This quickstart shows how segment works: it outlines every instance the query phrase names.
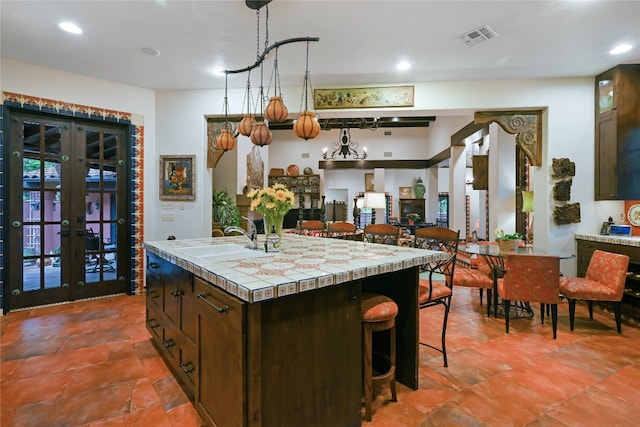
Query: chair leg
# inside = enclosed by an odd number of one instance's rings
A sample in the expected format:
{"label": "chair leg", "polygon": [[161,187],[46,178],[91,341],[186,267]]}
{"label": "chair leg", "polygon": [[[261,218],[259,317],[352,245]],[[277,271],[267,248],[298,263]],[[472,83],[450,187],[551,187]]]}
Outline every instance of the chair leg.
{"label": "chair leg", "polygon": [[492,291],[491,289],[487,289],[487,317],[490,317],[491,315],[492,296]]}
{"label": "chair leg", "polygon": [[618,333],[621,334],[621,302],[614,302],[613,304],[617,330]]}
{"label": "chair leg", "polygon": [[[545,304],[544,303],[540,303],[541,324],[544,324],[545,306]],[[549,307],[547,304],[547,311]]]}
{"label": "chair leg", "polygon": [[574,330],[575,310],[576,300],[571,298],[568,299],[569,303],[569,307],[570,325],[570,330],[572,331]]}
{"label": "chair leg", "polygon": [[396,362],[396,325],[390,331],[390,365],[394,370],[394,374],[390,381],[390,387],[392,395],[392,401],[397,403],[396,382],[395,372]]}
{"label": "chair leg", "polygon": [[447,302],[444,303],[445,309],[443,324],[442,335],[442,351],[443,355],[444,367],[448,367],[447,355],[446,352],[446,329],[451,299],[449,298]]}
{"label": "chair leg", "polygon": [[[557,304],[551,304],[551,311],[552,323],[553,335],[553,339],[556,339],[557,335]],[[549,307],[549,305],[546,306]]]}
{"label": "chair leg", "polygon": [[510,305],[510,301],[506,299],[503,299],[503,304],[505,315],[505,322],[506,332],[508,335],[509,331],[509,319]]}
{"label": "chair leg", "polygon": [[483,304],[483,298],[484,292],[483,288],[480,288],[479,290],[480,302],[481,307]]}
{"label": "chair leg", "polygon": [[589,299],[588,303],[589,315],[591,320],[593,320],[593,301],[590,301]]}
{"label": "chair leg", "polygon": [[365,407],[365,418],[367,421],[371,421],[372,404],[372,391],[373,387],[372,372],[372,332],[365,324],[364,329],[364,349],[363,353],[364,359],[364,385]]}
{"label": "chair leg", "polygon": [[497,288],[494,284],[493,292],[493,296],[494,314],[494,318],[497,318],[498,296]]}

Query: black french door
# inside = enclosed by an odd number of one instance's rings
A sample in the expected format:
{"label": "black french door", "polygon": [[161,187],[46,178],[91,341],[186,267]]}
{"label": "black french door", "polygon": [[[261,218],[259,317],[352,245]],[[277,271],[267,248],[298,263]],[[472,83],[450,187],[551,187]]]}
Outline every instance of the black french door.
{"label": "black french door", "polygon": [[128,189],[128,126],[106,124],[10,110],[5,120],[9,122],[7,158],[9,183],[8,187],[9,213],[7,240],[8,277],[4,294],[9,310],[119,293],[129,292],[130,268]]}

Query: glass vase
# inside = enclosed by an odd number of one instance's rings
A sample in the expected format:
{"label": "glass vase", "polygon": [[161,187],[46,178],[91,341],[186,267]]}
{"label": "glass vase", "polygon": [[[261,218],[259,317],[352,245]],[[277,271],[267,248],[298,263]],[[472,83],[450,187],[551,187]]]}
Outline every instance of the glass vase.
{"label": "glass vase", "polygon": [[275,232],[280,238],[282,234],[284,215],[271,215],[265,214],[263,219],[264,223],[265,236],[267,236],[275,230]]}

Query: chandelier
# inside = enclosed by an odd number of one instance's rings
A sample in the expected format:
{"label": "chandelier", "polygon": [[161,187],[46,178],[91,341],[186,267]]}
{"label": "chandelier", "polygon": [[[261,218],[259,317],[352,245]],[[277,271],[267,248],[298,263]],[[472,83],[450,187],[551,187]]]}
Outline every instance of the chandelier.
{"label": "chandelier", "polygon": [[328,154],[328,148],[324,147],[322,158],[326,160],[329,159],[336,159],[337,156],[342,156],[344,160],[349,156],[355,159],[366,159],[368,154],[366,147],[363,147],[362,153],[357,152],[358,142],[351,139],[350,131],[348,127],[340,129],[340,139],[331,143],[332,152]]}
{"label": "chandelier", "polygon": [[[297,120],[305,127],[299,126],[300,130],[293,129],[296,135],[306,140],[317,136],[320,130],[315,112],[308,110],[307,102],[308,90],[310,86],[308,63],[308,50],[309,42],[318,42],[320,37],[300,37],[286,39],[269,45],[268,36],[269,32],[268,23],[268,5],[272,0],[245,0],[246,6],[256,11],[257,23],[257,40],[258,50],[255,63],[240,69],[224,70],[225,78],[225,87],[224,110],[225,121],[222,128],[225,134],[224,141],[229,139],[228,133],[235,137],[238,133],[250,137],[252,143],[261,147],[270,144],[272,140],[272,133],[268,126],[269,122],[278,122],[286,120],[288,114],[288,110],[284,103],[280,92],[277,53],[280,47],[292,43],[307,42],[306,58],[307,62],[303,91],[304,110],[300,114]],[[248,73],[250,77],[250,72],[257,67],[261,68],[261,80],[257,103],[254,114],[250,112],[251,94],[250,82],[248,77],[245,97],[243,101],[248,106],[245,113],[243,104],[243,118],[236,131],[232,133],[232,125],[228,121],[227,81],[226,77],[230,74]],[[276,51],[273,71],[274,81],[274,94],[269,101],[268,105],[264,106],[266,99],[262,85],[262,69],[264,61],[272,50]],[[265,35],[265,47],[261,54],[259,51],[260,41],[260,10],[263,6],[266,10]],[[231,149],[236,146],[229,141],[224,147]],[[314,119],[309,123],[304,119],[309,115]],[[222,145],[216,144],[216,148]]]}

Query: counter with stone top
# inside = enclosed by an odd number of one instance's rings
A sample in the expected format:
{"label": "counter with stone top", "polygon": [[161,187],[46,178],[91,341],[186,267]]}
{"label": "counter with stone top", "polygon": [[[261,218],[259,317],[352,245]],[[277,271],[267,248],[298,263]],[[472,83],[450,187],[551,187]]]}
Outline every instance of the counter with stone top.
{"label": "counter with stone top", "polygon": [[[147,326],[154,344],[206,423],[212,426],[361,426],[363,352],[360,296],[364,291],[385,294],[397,302],[396,331],[396,379],[412,389],[418,389],[418,285],[420,265],[445,258],[446,253],[405,247],[285,234],[278,253],[268,253],[243,248],[249,240],[242,236],[145,242],[146,262]],[[259,236],[259,243],[264,243],[264,236]]]}

